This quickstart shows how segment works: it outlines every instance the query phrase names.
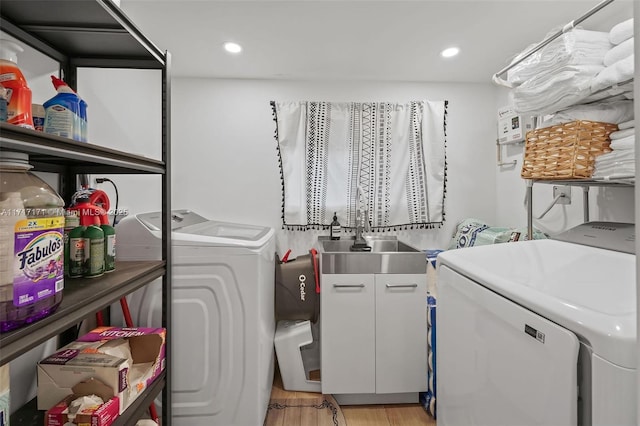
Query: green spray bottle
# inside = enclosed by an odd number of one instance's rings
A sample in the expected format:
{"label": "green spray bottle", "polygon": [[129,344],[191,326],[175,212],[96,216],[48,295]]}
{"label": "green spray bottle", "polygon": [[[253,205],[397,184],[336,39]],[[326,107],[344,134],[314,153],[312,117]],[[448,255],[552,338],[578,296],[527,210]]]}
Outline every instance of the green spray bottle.
{"label": "green spray bottle", "polygon": [[116,233],[115,228],[107,223],[108,224],[101,224],[100,227],[103,231],[104,235],[104,272],[106,273],[111,272],[115,270],[116,246]]}
{"label": "green spray bottle", "polygon": [[71,231],[79,225],[79,218],[76,211],[66,210],[65,213],[64,238],[64,275],[69,277],[70,257],[70,239],[69,235]]}
{"label": "green spray bottle", "polygon": [[71,278],[75,278],[82,277],[84,272],[85,248],[84,231],[85,233],[86,227],[84,226],[77,226],[68,232],[68,246],[69,250],[68,265],[68,276]]}
{"label": "green spray bottle", "polygon": [[104,246],[104,231],[99,226],[93,225],[89,225],[83,233],[85,249],[83,276],[91,278],[101,276],[104,274],[104,255],[105,251]]}

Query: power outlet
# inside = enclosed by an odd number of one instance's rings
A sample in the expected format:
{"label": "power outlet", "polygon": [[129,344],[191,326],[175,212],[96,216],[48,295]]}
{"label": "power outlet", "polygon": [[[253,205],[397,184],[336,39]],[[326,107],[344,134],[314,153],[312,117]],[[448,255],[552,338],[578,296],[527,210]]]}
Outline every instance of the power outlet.
{"label": "power outlet", "polygon": [[558,199],[557,204],[562,204],[567,205],[571,204],[571,186],[562,185],[564,186],[553,186],[553,195],[554,199],[560,195],[563,195]]}

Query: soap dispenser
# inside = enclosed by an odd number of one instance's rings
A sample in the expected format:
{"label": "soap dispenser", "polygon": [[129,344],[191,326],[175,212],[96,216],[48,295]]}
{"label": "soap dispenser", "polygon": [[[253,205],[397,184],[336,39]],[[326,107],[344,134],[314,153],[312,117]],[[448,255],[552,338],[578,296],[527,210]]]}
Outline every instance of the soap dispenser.
{"label": "soap dispenser", "polygon": [[330,226],[330,236],[331,240],[339,240],[341,235],[341,226],[337,218],[337,212],[334,212],[333,219],[333,220]]}

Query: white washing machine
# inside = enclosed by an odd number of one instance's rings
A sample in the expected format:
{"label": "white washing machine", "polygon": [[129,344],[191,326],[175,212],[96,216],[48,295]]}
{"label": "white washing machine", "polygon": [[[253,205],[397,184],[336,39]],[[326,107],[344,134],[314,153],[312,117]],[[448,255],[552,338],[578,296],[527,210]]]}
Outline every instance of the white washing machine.
{"label": "white washing machine", "polygon": [[[172,424],[178,426],[248,426],[261,425],[265,418],[273,381],[274,363],[274,267],[275,245],[273,228],[213,221],[187,210],[172,211],[172,355],[171,363],[172,381]],[[161,214],[157,212],[134,215],[123,219],[117,226],[117,259],[122,260],[148,260],[161,258]],[[161,280],[155,282],[128,297],[134,323],[138,326],[161,326]],[[121,322],[121,314],[112,314],[114,321]],[[112,309],[112,313],[120,313],[119,304]]]}
{"label": "white washing machine", "polygon": [[636,385],[636,284],[633,225],[591,222],[577,227],[553,240],[539,240],[474,247],[445,252],[438,255],[437,344],[437,402],[438,426],[465,425],[635,425],[638,400]]}

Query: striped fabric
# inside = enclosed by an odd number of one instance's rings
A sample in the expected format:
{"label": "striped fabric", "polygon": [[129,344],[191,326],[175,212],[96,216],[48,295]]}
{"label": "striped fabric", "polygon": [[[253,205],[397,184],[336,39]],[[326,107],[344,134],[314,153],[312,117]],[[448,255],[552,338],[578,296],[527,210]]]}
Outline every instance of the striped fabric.
{"label": "striped fabric", "polygon": [[[441,225],[444,219],[444,205],[446,161],[445,153],[447,101],[414,101],[403,104],[387,103],[271,102],[276,126],[276,136],[282,181],[283,211],[283,226],[289,230],[327,229],[335,211],[341,224],[347,228],[354,228],[358,209],[366,209],[371,229],[377,231],[412,228],[430,228]],[[357,197],[359,187],[362,195]]]}

